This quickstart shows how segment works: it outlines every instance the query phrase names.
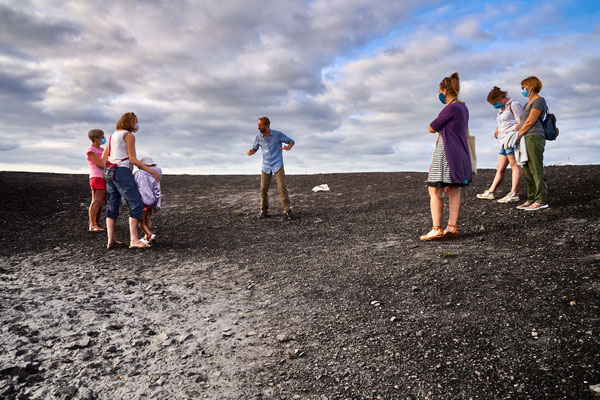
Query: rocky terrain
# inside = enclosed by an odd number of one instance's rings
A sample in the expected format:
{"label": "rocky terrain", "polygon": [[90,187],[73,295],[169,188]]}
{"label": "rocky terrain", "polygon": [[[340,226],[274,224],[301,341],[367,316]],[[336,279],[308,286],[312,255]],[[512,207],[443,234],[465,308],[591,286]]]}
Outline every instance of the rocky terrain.
{"label": "rocky terrain", "polygon": [[[163,176],[163,209],[154,219],[158,241],[152,249],[130,250],[126,246],[106,251],[106,235],[87,231],[87,210],[90,199],[87,175],[0,172],[0,399],[554,399],[594,399],[590,386],[600,384],[600,166],[547,167],[550,209],[533,212],[515,210],[516,203],[502,204],[474,197],[490,185],[494,170],[480,170],[472,186],[464,190],[459,239],[422,243],[417,238],[431,228],[425,173],[367,173],[288,176],[288,184],[297,221],[284,221],[274,183],[271,189],[272,219],[257,220],[259,176]],[[123,205],[116,236],[127,243],[126,209]],[[332,191],[313,193],[311,187],[327,182]],[[502,196],[509,186],[507,181],[500,190]]]}

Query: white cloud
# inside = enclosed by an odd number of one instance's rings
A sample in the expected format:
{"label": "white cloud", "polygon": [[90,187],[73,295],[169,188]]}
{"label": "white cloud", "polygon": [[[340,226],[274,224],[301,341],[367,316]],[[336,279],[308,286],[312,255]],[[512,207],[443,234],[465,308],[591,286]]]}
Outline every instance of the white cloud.
{"label": "white cloud", "polygon": [[[121,113],[134,110],[141,120],[137,152],[157,159],[167,172],[224,173],[256,173],[261,161],[244,155],[256,132],[256,118],[265,114],[272,118],[274,129],[280,129],[298,141],[293,151],[286,153],[286,170],[291,173],[370,170],[426,170],[436,136],[427,133],[427,126],[442,108],[437,99],[437,86],[442,78],[457,70],[461,74],[462,96],[471,111],[471,132],[478,136],[482,166],[495,166],[494,110],[484,101],[493,84],[507,89],[518,101],[520,80],[533,73],[544,81],[543,93],[565,129],[563,145],[548,152],[550,160],[560,161],[573,139],[588,140],[589,126],[598,127],[598,48],[598,31],[554,34],[527,27],[539,12],[549,16],[558,9],[550,6],[528,12],[509,10],[503,15],[486,8],[472,12],[445,3],[422,14],[411,13],[419,1],[258,1],[224,1],[208,4],[179,0],[170,2],[32,0],[0,4],[0,169],[32,169],[86,172],[81,150],[88,146],[87,130],[98,127],[110,135]],[[577,154],[579,162],[593,162],[598,146],[593,140],[590,148]]]}

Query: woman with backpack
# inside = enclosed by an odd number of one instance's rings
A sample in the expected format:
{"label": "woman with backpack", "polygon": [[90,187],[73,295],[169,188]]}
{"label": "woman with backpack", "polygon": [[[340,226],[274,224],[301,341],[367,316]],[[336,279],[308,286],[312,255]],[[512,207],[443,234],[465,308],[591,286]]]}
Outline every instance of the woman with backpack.
{"label": "woman with backpack", "polygon": [[523,167],[523,174],[527,182],[527,201],[516,208],[528,211],[533,211],[548,208],[547,199],[547,188],[546,179],[543,166],[543,156],[546,140],[544,128],[542,122],[548,112],[548,108],[545,99],[538,95],[542,88],[542,83],[536,76],[531,76],[521,81],[522,95],[530,99],[523,109],[521,116],[521,121],[517,127],[518,133],[517,143],[524,139],[527,152],[528,160]]}
{"label": "woman with backpack", "polygon": [[510,99],[506,91],[502,91],[499,87],[494,86],[488,95],[487,100],[494,108],[498,110],[497,121],[497,128],[494,133],[494,138],[499,139],[501,143],[496,170],[496,174],[491,186],[481,194],[477,194],[478,198],[491,200],[495,199],[495,191],[504,179],[507,167],[510,163],[512,174],[512,184],[511,191],[505,196],[497,201],[501,203],[506,203],[520,200],[517,192],[521,177],[521,168],[516,160],[514,148],[504,149],[504,140],[515,127],[519,124],[522,108],[520,103]]}

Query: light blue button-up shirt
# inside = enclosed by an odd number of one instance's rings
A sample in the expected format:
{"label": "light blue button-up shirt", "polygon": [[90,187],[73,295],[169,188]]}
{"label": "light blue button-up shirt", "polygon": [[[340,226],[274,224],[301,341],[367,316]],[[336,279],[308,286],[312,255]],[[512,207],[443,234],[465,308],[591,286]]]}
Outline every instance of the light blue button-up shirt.
{"label": "light blue button-up shirt", "polygon": [[294,140],[290,138],[283,133],[279,131],[271,129],[268,139],[260,132],[256,137],[253,144],[253,148],[256,152],[260,146],[263,156],[262,169],[266,174],[274,174],[282,167],[283,167],[282,144],[295,144]]}

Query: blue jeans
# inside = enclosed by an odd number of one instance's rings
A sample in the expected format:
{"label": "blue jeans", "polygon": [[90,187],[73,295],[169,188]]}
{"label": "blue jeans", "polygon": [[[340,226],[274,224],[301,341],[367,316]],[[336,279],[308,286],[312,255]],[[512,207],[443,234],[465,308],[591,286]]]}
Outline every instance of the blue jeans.
{"label": "blue jeans", "polygon": [[124,197],[130,208],[130,215],[132,218],[141,219],[143,206],[142,199],[137,187],[132,173],[130,169],[125,167],[117,167],[113,179],[106,181],[107,196],[107,208],[106,217],[114,219],[117,219],[122,198]]}
{"label": "blue jeans", "polygon": [[505,151],[504,146],[501,146],[501,148],[499,154],[500,155],[505,156],[509,155],[513,155],[515,151],[514,148],[513,148],[506,150]]}

